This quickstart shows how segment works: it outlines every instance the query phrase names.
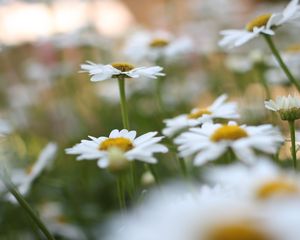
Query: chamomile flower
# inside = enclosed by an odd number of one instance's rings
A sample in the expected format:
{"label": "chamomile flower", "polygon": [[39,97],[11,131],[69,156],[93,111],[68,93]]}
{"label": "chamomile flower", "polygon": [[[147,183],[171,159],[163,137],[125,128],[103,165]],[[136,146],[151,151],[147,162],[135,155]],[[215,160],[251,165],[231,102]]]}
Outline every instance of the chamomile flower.
{"label": "chamomile flower", "polygon": [[238,159],[247,163],[254,163],[257,158],[254,149],[269,154],[274,154],[283,141],[283,138],[278,129],[270,125],[251,126],[239,125],[233,122],[231,122],[227,125],[207,123],[203,124],[201,128],[193,128],[177,137],[174,142],[179,145],[179,149],[181,157],[194,156],[194,165],[199,166],[204,164],[209,161],[215,160],[224,154],[225,154],[230,148]]}
{"label": "chamomile flower", "polygon": [[186,55],[192,52],[193,45],[191,39],[187,37],[180,37],[176,38],[170,34],[162,31],[152,33],[148,32],[140,32],[134,35],[129,39],[125,45],[124,50],[124,54],[129,58],[136,62],[144,60],[155,62],[159,60],[163,59],[167,61],[173,60]]}
{"label": "chamomile flower", "polygon": [[287,23],[292,22],[300,18],[300,11],[299,0],[292,0],[282,12],[277,13],[273,13],[261,15],[249,22],[243,30],[237,30],[233,29],[221,31],[220,35],[223,35],[223,39],[218,43],[222,47],[227,47],[231,48],[240,46],[253,39],[257,37],[261,34],[272,35],[276,34],[273,30],[277,27]]}
{"label": "chamomile flower", "polygon": [[95,82],[98,81],[102,81],[113,78],[120,78],[118,77],[127,78],[146,78],[155,79],[160,76],[164,76],[165,74],[161,72],[163,68],[159,66],[145,67],[141,67],[135,68],[134,65],[124,62],[118,62],[106,65],[98,64],[94,63],[90,61],[87,61],[87,63],[81,65],[82,72],[88,72],[91,77],[91,81]]}
{"label": "chamomile flower", "polygon": [[108,137],[98,137],[98,138],[89,136],[90,140],[82,140],[81,143],[75,145],[74,147],[66,149],[66,154],[78,154],[77,160],[90,160],[94,159],[98,160],[98,166],[101,168],[114,168],[116,163],[119,168],[119,162],[115,162],[120,160],[129,161],[137,160],[149,163],[156,163],[157,159],[152,155],[155,153],[164,153],[168,151],[166,147],[159,143],[163,137],[157,137],[157,132],[149,132],[138,137],[136,137],[136,131],[129,131],[125,129],[120,131],[116,129],[110,133]]}
{"label": "chamomile flower", "polygon": [[234,102],[225,102],[227,98],[227,95],[223,94],[214,101],[211,105],[206,108],[196,108],[192,110],[190,114],[183,114],[176,117],[172,119],[168,119],[164,120],[166,127],[162,131],[164,135],[170,137],[174,135],[180,131],[190,127],[198,126],[206,122],[210,122],[215,119],[234,119],[239,118],[239,114],[237,112],[237,104]]}
{"label": "chamomile flower", "polygon": [[77,227],[76,225],[71,223],[68,218],[64,215],[63,206],[58,202],[46,202],[39,206],[39,210],[40,216],[47,226],[51,233],[58,237],[63,237],[64,239],[79,240],[83,240],[87,239],[85,235],[78,225]]}
{"label": "chamomile flower", "polygon": [[[294,226],[300,218],[298,217],[294,218],[290,211],[284,218],[285,220],[290,219],[289,223],[282,228],[280,224],[282,221],[278,219],[272,219],[273,216],[282,216],[283,211],[276,212],[276,208],[268,208],[267,214],[264,210],[265,206],[262,206],[254,202],[245,200],[241,201],[238,196],[231,195],[225,188],[212,188],[205,186],[200,189],[188,192],[180,189],[177,185],[175,189],[162,189],[159,194],[151,194],[150,198],[136,208],[124,214],[111,223],[107,229],[107,237],[104,237],[105,240],[115,240],[119,239],[128,240],[164,240],[168,239],[177,240],[254,240],[283,240],[287,239],[296,240],[299,233],[299,228]],[[290,238],[286,238],[289,226],[293,226],[293,234],[288,234]],[[292,208],[299,214],[299,203],[298,206],[293,205]]]}
{"label": "chamomile flower", "polygon": [[9,133],[12,131],[12,128],[10,124],[6,121],[2,119],[0,119],[0,137]]}
{"label": "chamomile flower", "polygon": [[[46,145],[46,146],[41,152],[36,162],[31,166],[30,166],[26,169],[15,169],[11,170],[10,176],[11,180],[18,190],[22,195],[27,195],[29,192],[32,184],[36,178],[40,176],[40,175],[45,169],[51,165],[55,157],[57,150],[57,145],[54,143],[50,143]],[[14,202],[15,200],[13,196],[9,194],[8,193],[7,198],[8,199]],[[0,190],[2,191],[4,190],[4,186],[0,185]]]}
{"label": "chamomile flower", "polygon": [[300,178],[293,172],[285,171],[280,169],[272,162],[266,159],[259,159],[255,165],[247,166],[240,164],[235,164],[230,166],[214,167],[206,171],[206,179],[213,183],[224,187],[228,187],[233,189],[246,199],[253,199],[261,201],[276,199],[282,200],[287,198],[291,199],[300,197]]}
{"label": "chamomile flower", "polygon": [[273,111],[278,112],[282,120],[291,120],[293,121],[300,118],[300,100],[298,97],[294,96],[288,95],[288,97],[282,96],[277,97],[275,101],[271,100],[267,101],[265,101],[265,107],[270,110]]}

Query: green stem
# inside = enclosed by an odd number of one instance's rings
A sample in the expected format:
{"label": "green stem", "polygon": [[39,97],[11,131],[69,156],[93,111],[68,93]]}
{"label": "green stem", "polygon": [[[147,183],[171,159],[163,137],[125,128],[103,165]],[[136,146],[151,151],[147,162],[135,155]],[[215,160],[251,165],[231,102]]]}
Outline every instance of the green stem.
{"label": "green stem", "polygon": [[257,67],[257,70],[256,70],[258,78],[260,82],[264,88],[266,94],[266,98],[269,99],[271,98],[271,93],[268,85],[264,75],[264,71],[263,71],[262,67]]}
{"label": "green stem", "polygon": [[121,76],[118,79],[119,90],[120,98],[120,102],[122,118],[123,126],[124,128],[129,130],[129,122],[127,106],[126,96],[125,89],[125,78]]}
{"label": "green stem", "polygon": [[165,113],[164,112],[164,105],[162,97],[162,93],[163,81],[163,77],[158,77],[156,80],[156,97],[158,108],[161,114]]}
{"label": "green stem", "polygon": [[299,92],[300,92],[300,86],[299,82],[295,79],[290,71],[284,62],[272,39],[271,36],[264,34],[263,35],[268,45],[276,59],[282,69],[291,83],[296,87]]}
{"label": "green stem", "polygon": [[188,175],[185,159],[184,158],[178,157],[178,159],[180,167],[182,174],[186,179]]}
{"label": "green stem", "polygon": [[290,120],[289,122],[288,120],[290,132],[291,138],[291,151],[293,162],[293,166],[296,171],[297,169],[297,160],[296,149],[295,132],[295,124],[294,120]]}
{"label": "green stem", "polygon": [[117,192],[118,196],[119,204],[121,210],[125,210],[126,209],[125,196],[124,189],[122,181],[122,177],[121,176],[117,176]]}
{"label": "green stem", "polygon": [[9,179],[7,175],[7,174],[4,173],[4,175],[1,174],[1,178],[8,191],[13,195],[19,204],[27,213],[42,232],[48,240],[55,240],[55,239],[51,234],[50,232],[31,207],[21,194],[18,192],[13,184]]}

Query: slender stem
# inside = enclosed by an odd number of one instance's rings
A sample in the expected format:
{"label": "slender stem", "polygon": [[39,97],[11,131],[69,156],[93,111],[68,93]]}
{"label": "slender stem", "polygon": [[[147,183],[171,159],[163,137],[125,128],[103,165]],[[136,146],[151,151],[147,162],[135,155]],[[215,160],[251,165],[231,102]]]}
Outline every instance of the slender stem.
{"label": "slender stem", "polygon": [[293,162],[293,166],[296,171],[297,169],[297,160],[296,149],[295,132],[295,121],[293,120],[289,120],[291,121],[287,121],[289,122],[289,126],[291,138],[291,151]]}
{"label": "slender stem", "polygon": [[264,34],[263,35],[268,45],[276,59],[282,69],[291,83],[296,87],[299,92],[300,92],[300,85],[299,83],[294,77],[284,62],[272,39],[271,36]]}
{"label": "slender stem", "polygon": [[121,210],[125,210],[126,209],[125,196],[124,189],[122,181],[122,177],[120,176],[118,176],[117,179],[117,192],[118,196],[119,204]]}
{"label": "slender stem", "polygon": [[13,195],[19,204],[27,213],[38,227],[43,233],[48,240],[55,240],[55,239],[45,225],[36,214],[33,209],[32,209],[28,203],[24,198],[16,189],[12,182],[9,179],[7,175],[8,174],[3,173],[6,175],[4,177],[1,173],[1,178],[8,191]]}
{"label": "slender stem", "polygon": [[185,159],[184,158],[178,157],[178,159],[180,167],[182,174],[186,179],[188,175]]}
{"label": "slender stem", "polygon": [[158,77],[156,80],[156,97],[158,108],[161,114],[165,113],[164,112],[164,105],[162,97],[162,93],[163,81],[163,75],[162,77]]}
{"label": "slender stem", "polygon": [[125,129],[129,129],[129,122],[127,106],[126,96],[125,89],[125,81],[124,77],[120,76],[118,79],[119,90],[120,98],[120,102],[122,118],[123,126]]}
{"label": "slender stem", "polygon": [[260,82],[264,88],[266,94],[266,98],[269,99],[271,98],[271,93],[265,77],[264,74],[263,68],[258,66],[256,72],[257,72],[257,76]]}

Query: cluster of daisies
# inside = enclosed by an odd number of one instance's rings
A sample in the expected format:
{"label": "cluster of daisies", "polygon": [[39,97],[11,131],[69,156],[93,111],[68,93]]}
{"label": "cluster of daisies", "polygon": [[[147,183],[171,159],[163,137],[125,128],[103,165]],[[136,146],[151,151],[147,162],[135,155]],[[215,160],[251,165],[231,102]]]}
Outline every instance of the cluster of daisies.
{"label": "cluster of daisies", "polygon": [[124,215],[113,218],[107,230],[105,239],[114,240],[120,239],[129,240],[163,240],[167,239],[178,240],[298,240],[300,235],[299,223],[300,219],[300,179],[298,174],[281,170],[273,163],[264,159],[259,159],[258,163],[250,168],[240,164],[235,164],[224,167],[212,167],[206,170],[205,184],[199,185],[173,184],[149,195],[146,201],[138,207]]}

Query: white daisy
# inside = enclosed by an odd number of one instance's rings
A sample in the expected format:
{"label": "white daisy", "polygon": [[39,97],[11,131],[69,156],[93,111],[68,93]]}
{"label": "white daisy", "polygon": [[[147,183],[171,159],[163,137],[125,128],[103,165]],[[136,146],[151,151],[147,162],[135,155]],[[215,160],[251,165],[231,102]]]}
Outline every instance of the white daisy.
{"label": "white daisy", "polygon": [[64,214],[63,207],[59,202],[47,202],[39,206],[39,210],[40,216],[44,222],[47,226],[51,233],[57,236],[63,237],[64,239],[77,240],[83,240],[87,239],[85,235],[81,230],[79,226],[72,224]]}
{"label": "white daisy", "polygon": [[4,135],[8,134],[12,131],[12,127],[11,126],[7,121],[0,119],[0,137]]}
{"label": "white daisy", "polygon": [[282,96],[277,97],[275,101],[271,100],[267,101],[265,101],[265,107],[268,109],[279,113],[282,120],[293,120],[300,119],[300,98],[299,98],[295,96],[288,95],[288,97]]}
{"label": "white daisy", "polygon": [[87,61],[87,63],[81,65],[82,72],[88,72],[91,77],[91,81],[95,82],[96,81],[103,81],[108,79],[121,77],[126,78],[142,78],[140,77],[156,79],[159,76],[164,76],[165,74],[161,72],[163,68],[159,66],[145,67],[140,67],[136,68],[131,64],[124,62],[118,62],[106,65],[98,64],[92,63],[94,62]]}
{"label": "white daisy", "polygon": [[[300,217],[294,218],[290,211],[288,215],[284,217],[285,220],[290,219],[289,223],[293,225],[293,234],[287,235],[294,238],[285,238],[287,222],[284,228],[281,227],[279,219],[272,219],[271,216],[281,216],[282,211],[276,214],[276,208],[269,208],[267,213],[263,211],[264,207],[250,201],[240,200],[239,198],[228,193],[227,189],[204,187],[200,189],[189,191],[183,190],[176,186],[175,189],[161,189],[160,193],[155,195],[152,193],[149,199],[138,207],[124,214],[111,223],[107,230],[107,236],[103,239],[116,240],[120,239],[127,240],[164,240],[168,239],[177,240],[251,240],[269,240],[274,239],[278,240],[293,239],[299,234],[299,227],[294,227]],[[298,213],[300,208],[296,206],[291,207]]]}
{"label": "white daisy", "polygon": [[265,153],[272,154],[276,153],[277,149],[283,141],[283,138],[278,129],[270,125],[250,126],[242,125],[240,126],[233,122],[231,122],[227,125],[207,123],[203,124],[201,128],[193,128],[177,137],[174,142],[179,145],[180,156],[186,157],[194,155],[194,165],[202,165],[209,161],[215,160],[231,149],[239,160],[249,163],[253,163],[256,159],[255,149]]}
{"label": "white daisy", "polygon": [[212,105],[211,105],[206,108],[196,108],[192,110],[190,114],[183,114],[176,117],[172,119],[168,119],[164,120],[166,127],[162,130],[163,134],[169,137],[173,136],[180,131],[189,127],[192,127],[200,125],[206,122],[210,122],[215,119],[234,119],[239,118],[239,114],[237,112],[237,105],[235,102],[231,102],[225,103],[226,99],[227,99],[227,95],[223,94],[214,101]]}
{"label": "white daisy", "polygon": [[299,3],[298,5],[299,0],[292,0],[283,11],[279,13],[267,14],[262,15],[257,17],[251,21],[247,24],[245,29],[241,30],[235,30],[233,29],[221,31],[221,35],[223,35],[223,39],[218,43],[222,47],[229,47],[229,48],[241,46],[252,39],[255,38],[261,34],[271,35],[275,35],[273,29],[277,27],[287,23],[292,22],[300,18],[300,8]]}
{"label": "white daisy", "polygon": [[154,33],[144,32],[140,32],[136,34],[129,38],[124,48],[124,54],[131,59],[136,62],[144,60],[149,60],[153,62],[163,59],[167,61],[174,61],[174,59],[181,58],[192,52],[193,45],[191,39],[188,37],[182,37],[176,38],[165,32],[159,31]]}
{"label": "white daisy", "polygon": [[155,153],[164,153],[168,151],[166,147],[159,143],[163,137],[154,137],[158,132],[149,132],[140,136],[136,138],[136,131],[129,131],[125,129],[120,131],[116,129],[109,134],[109,137],[88,137],[92,140],[82,140],[81,143],[75,145],[74,147],[66,149],[66,154],[78,154],[77,160],[89,160],[94,159],[98,160],[98,166],[101,168],[107,168],[112,164],[111,159],[111,154],[119,154],[123,156],[126,160],[130,161],[137,160],[142,161],[148,163],[156,163],[157,159],[152,155]]}
{"label": "white daisy", "polygon": [[[32,184],[37,177],[41,174],[43,170],[51,165],[55,157],[57,150],[57,145],[54,143],[50,143],[46,145],[46,146],[41,152],[36,162],[31,166],[30,166],[26,169],[15,169],[11,170],[10,175],[11,180],[18,190],[22,195],[27,195],[29,192]],[[15,202],[15,200],[13,196],[9,194],[8,193],[7,197],[9,200]],[[0,185],[0,191],[3,191],[5,189],[3,185]]]}
{"label": "white daisy", "polygon": [[247,199],[250,198],[261,201],[262,200],[280,199],[279,200],[290,198],[291,199],[300,197],[300,178],[293,172],[285,171],[280,169],[272,162],[266,159],[259,159],[256,164],[249,167],[241,164],[235,164],[230,166],[216,167],[212,167],[205,172],[206,176],[206,179],[215,184],[231,188]]}

